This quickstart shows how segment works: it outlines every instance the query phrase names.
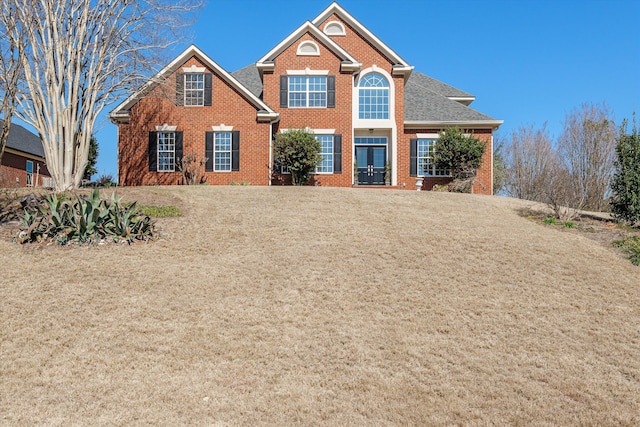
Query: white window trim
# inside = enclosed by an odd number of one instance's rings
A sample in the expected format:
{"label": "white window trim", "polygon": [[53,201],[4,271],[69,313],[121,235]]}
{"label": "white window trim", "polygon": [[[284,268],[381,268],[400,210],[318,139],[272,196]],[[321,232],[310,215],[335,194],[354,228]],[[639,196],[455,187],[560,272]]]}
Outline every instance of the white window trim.
{"label": "white window trim", "polygon": [[[298,44],[297,50],[296,54],[298,55],[296,56],[320,56],[320,50],[318,44],[313,41],[309,40],[305,40]],[[311,52],[303,51],[304,48],[309,47],[309,46],[314,50]]]}
{"label": "white window trim", "polygon": [[[370,129],[381,128],[391,128],[395,129],[396,125],[395,118],[395,86],[393,78],[386,70],[374,64],[371,67],[363,70],[358,76],[354,78],[352,90],[352,107],[353,127],[356,128]],[[366,75],[374,72],[383,75],[387,80],[389,84],[389,119],[359,119],[359,84],[361,79]]]}
{"label": "white window trim", "polygon": [[[168,126],[164,129],[157,129],[159,128],[163,128],[159,126],[155,128],[158,130],[158,133],[156,136],[156,172],[164,173],[167,172],[176,172],[175,149],[176,139],[175,126]],[[172,169],[160,170],[160,151],[159,147],[160,139],[160,133],[173,133],[173,151],[163,151],[166,152],[172,152],[174,157],[173,165]]]}
{"label": "white window trim", "polygon": [[[335,134],[336,129],[314,129],[307,127],[303,129],[301,130],[303,130],[309,133],[311,133],[315,135],[331,135]],[[280,133],[287,133],[291,131],[300,130],[300,129],[292,129],[286,128],[288,129],[280,129]]]}
{"label": "white window trim", "polygon": [[286,71],[287,75],[296,76],[302,76],[300,75],[309,76],[328,76],[329,74],[329,70],[312,70],[308,67],[303,70],[288,70]]}
{"label": "white window trim", "polygon": [[[205,103],[205,91],[206,93],[205,82],[204,72],[198,72],[200,71],[194,73],[190,72],[183,74],[183,106],[188,107],[203,107]],[[202,104],[187,104],[187,88],[186,90],[187,82],[187,75],[202,75],[203,80],[202,82],[203,86],[202,91]],[[195,91],[194,88],[190,90]],[[199,91],[201,89],[196,89]]]}
{"label": "white window trim", "polygon": [[321,175],[329,175],[333,174],[334,162],[334,152],[335,146],[334,148],[335,141],[333,137],[334,133],[329,134],[325,133],[323,133],[317,132],[321,130],[322,129],[318,129],[311,133],[313,133],[318,136],[330,136],[332,137],[331,144],[331,153],[328,153],[331,159],[331,171],[327,172],[318,172],[317,169],[317,165],[316,168],[312,173],[312,174]]}
{"label": "white window trim", "polygon": [[229,132],[233,131],[233,126],[227,126],[223,124],[222,124],[218,126],[212,126],[212,130],[215,132]]}
{"label": "white window trim", "polygon": [[166,123],[161,126],[156,126],[156,131],[161,132],[174,132],[177,130],[177,126],[170,126]]}
{"label": "white window trim", "polygon": [[[426,175],[425,172],[421,172],[419,166],[418,162],[420,158],[424,158],[424,156],[416,156],[416,173],[418,177],[439,178],[447,177],[451,177],[451,173],[444,175],[440,175],[436,174],[436,168],[432,157],[432,173]],[[431,133],[432,134],[416,134],[417,140],[431,140],[435,143],[439,139],[440,135]]]}
{"label": "white window trim", "polygon": [[[27,187],[31,187],[33,186],[34,162],[31,160],[26,160],[25,168],[26,176],[26,185]],[[31,164],[31,172],[28,171],[28,165]]]}
{"label": "white window trim", "polygon": [[[220,130],[216,131],[214,128],[213,143],[213,171],[223,173],[229,173],[233,171],[233,135],[230,135],[230,141],[229,150],[216,150],[216,134],[221,133],[231,133],[231,130]],[[216,152],[225,153],[229,153],[229,158],[230,162],[229,165],[229,169],[217,169],[216,164]]]}
{"label": "white window trim", "polygon": [[[345,36],[346,34],[345,28],[343,24],[341,22],[337,21],[334,20],[329,22],[325,24],[323,32],[327,35],[330,36]],[[336,28],[339,30],[336,32],[331,32],[330,28]]]}
{"label": "white window trim", "polygon": [[204,73],[206,72],[206,68],[204,67],[198,67],[195,65],[193,65],[189,67],[183,67],[182,70],[185,73],[189,73],[193,74],[198,73]]}
{"label": "white window trim", "polygon": [[[310,106],[309,103],[310,99],[309,95],[312,93],[323,93],[319,91],[309,91],[309,79],[307,78],[305,91],[306,95],[306,105],[302,106],[291,106],[291,93],[302,93],[302,92],[290,90],[289,79],[287,79],[288,102],[286,103],[288,104],[287,108],[296,109],[324,109],[328,108],[328,89],[327,82],[325,79],[325,92],[324,90],[325,98],[324,100],[325,104],[324,106]],[[307,77],[326,76],[325,74],[306,73],[304,74],[291,74],[292,77],[298,77],[303,76]],[[328,76],[328,70],[327,73]]]}

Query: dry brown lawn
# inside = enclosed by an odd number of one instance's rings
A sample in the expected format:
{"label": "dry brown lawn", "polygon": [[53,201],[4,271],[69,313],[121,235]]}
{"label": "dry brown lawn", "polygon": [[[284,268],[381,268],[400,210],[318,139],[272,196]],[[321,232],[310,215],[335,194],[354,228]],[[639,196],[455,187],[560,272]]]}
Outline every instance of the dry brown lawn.
{"label": "dry brown lawn", "polygon": [[173,204],[183,209],[184,217],[157,220],[164,237],[151,244],[87,247],[21,246],[4,239],[0,243],[1,283],[0,310],[0,425],[15,425],[636,425],[640,424],[640,270],[608,246],[582,234],[533,222],[517,214],[528,202],[492,197],[409,191],[380,191],[363,189],[222,187],[199,186],[120,189],[120,193],[148,204]]}

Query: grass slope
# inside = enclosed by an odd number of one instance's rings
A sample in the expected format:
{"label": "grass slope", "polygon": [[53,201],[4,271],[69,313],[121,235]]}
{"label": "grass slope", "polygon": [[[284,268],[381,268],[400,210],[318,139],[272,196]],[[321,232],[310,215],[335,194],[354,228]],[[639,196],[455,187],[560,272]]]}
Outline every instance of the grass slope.
{"label": "grass slope", "polygon": [[185,216],[158,220],[164,237],[151,245],[84,247],[26,247],[0,240],[0,425],[114,424],[119,425],[431,425],[436,424],[639,425],[640,417],[640,270],[610,248],[579,235],[529,221],[516,214],[528,202],[492,197],[406,191],[375,191],[359,189],[220,187],[119,189],[129,199],[152,205],[175,204]]}

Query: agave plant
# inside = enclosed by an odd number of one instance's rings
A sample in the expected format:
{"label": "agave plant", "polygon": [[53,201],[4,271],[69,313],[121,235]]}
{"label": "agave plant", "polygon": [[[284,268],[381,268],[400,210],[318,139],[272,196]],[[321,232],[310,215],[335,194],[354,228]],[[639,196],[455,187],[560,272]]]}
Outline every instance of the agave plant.
{"label": "agave plant", "polygon": [[101,199],[99,192],[96,188],[89,196],[77,196],[73,199],[69,199],[52,194],[46,197],[44,206],[36,214],[26,211],[21,219],[22,225],[17,240],[21,243],[40,241],[44,239],[55,239],[58,244],[65,244],[72,242],[85,243],[98,242],[107,239],[114,241],[124,241],[131,243],[136,240],[149,240],[156,236],[155,224],[150,217],[139,212],[136,203],[125,205],[113,193],[110,200]]}

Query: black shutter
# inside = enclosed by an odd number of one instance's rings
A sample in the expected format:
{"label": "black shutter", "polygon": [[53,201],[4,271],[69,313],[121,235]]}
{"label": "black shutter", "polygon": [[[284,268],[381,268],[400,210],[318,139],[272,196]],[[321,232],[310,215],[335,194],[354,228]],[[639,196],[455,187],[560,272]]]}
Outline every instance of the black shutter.
{"label": "black shutter", "polygon": [[176,105],[179,106],[183,106],[184,104],[184,73],[176,73]]}
{"label": "black shutter", "polygon": [[342,134],[335,134],[333,138],[333,173],[338,174],[342,173]]}
{"label": "black shutter", "polygon": [[330,108],[335,108],[335,75],[331,75],[327,76],[327,107]]}
{"label": "black shutter", "polygon": [[417,141],[419,141],[415,138],[411,138],[413,139],[410,139],[410,176],[417,176]]}
{"label": "black shutter", "polygon": [[212,104],[212,73],[205,73],[204,78],[204,106],[211,106]]}
{"label": "black shutter", "polygon": [[179,161],[183,158],[183,132],[179,131],[181,132],[175,132],[175,143],[174,150],[175,148],[174,154],[175,170],[178,170],[177,166]]}
{"label": "black shutter", "polygon": [[205,156],[207,159],[205,166],[205,171],[213,171],[214,159],[214,132],[210,131],[205,132]]}
{"label": "black shutter", "polygon": [[157,172],[157,132],[150,131],[149,134],[149,144],[148,148],[149,166],[149,172]]}
{"label": "black shutter", "polygon": [[238,171],[240,167],[240,161],[239,157],[240,149],[240,140],[239,136],[240,132],[238,131],[232,131],[232,171]]}
{"label": "black shutter", "polygon": [[285,75],[281,75],[280,78],[280,107],[284,108],[288,107],[288,77]]}

